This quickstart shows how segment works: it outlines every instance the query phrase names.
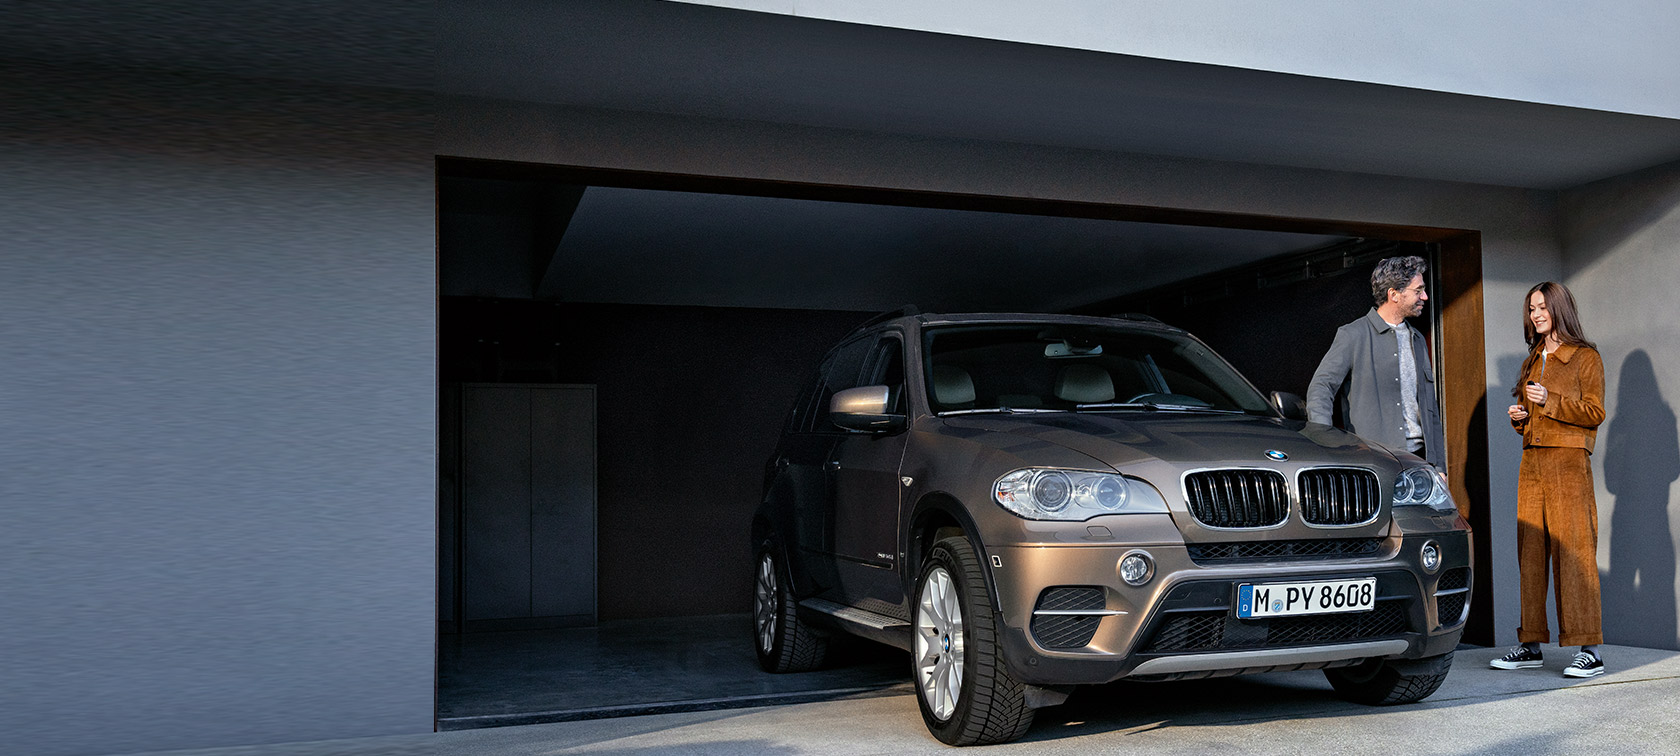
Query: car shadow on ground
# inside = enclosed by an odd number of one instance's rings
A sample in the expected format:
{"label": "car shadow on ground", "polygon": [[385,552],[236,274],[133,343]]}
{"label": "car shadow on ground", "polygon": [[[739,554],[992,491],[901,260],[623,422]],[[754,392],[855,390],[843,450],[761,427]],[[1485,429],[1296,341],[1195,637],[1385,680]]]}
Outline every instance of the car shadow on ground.
{"label": "car shadow on ground", "polygon": [[1139,732],[1171,726],[1238,724],[1272,720],[1349,715],[1367,707],[1339,699],[1319,670],[1182,681],[1158,682],[1120,681],[1104,685],[1079,688],[1064,705],[1040,710],[1029,739],[1035,740],[1120,730]]}

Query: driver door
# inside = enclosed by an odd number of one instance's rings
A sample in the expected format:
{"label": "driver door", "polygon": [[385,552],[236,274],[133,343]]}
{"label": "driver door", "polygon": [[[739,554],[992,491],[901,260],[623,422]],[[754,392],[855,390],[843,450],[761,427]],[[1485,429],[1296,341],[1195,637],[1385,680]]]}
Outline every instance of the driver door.
{"label": "driver door", "polygon": [[[834,543],[842,596],[855,605],[868,598],[899,605],[904,599],[898,572],[898,531],[903,487],[898,476],[908,437],[907,430],[884,435],[849,430],[835,446],[828,464],[834,495]],[[908,401],[904,395],[904,351],[901,337],[894,332],[882,336],[875,344],[858,385],[889,385],[890,411],[904,413]]]}

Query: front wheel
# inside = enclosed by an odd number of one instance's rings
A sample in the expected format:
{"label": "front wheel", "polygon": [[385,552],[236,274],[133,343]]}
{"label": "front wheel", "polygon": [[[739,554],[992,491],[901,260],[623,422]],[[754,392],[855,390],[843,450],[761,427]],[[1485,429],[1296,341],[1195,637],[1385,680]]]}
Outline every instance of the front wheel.
{"label": "front wheel", "polygon": [[915,638],[912,661],[919,707],[930,733],[949,745],[993,744],[1011,741],[1023,736],[1033,721],[1034,710],[1027,706],[1024,687],[1010,676],[1000,655],[997,630],[979,558],[971,544],[963,537],[949,537],[936,543],[925,562],[915,588]]}
{"label": "front wheel", "polygon": [[1450,652],[1444,655],[1413,660],[1386,660],[1372,659],[1355,666],[1323,670],[1324,674],[1338,694],[1348,701],[1370,705],[1391,705],[1411,703],[1424,699],[1440,688],[1450,670],[1454,654]]}

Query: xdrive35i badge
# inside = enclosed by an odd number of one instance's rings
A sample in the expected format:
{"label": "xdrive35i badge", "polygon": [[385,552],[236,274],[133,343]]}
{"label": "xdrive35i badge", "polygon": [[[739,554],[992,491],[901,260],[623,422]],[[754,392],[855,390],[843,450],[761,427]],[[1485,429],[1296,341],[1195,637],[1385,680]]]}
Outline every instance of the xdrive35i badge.
{"label": "xdrive35i badge", "polygon": [[1267,450],[1264,455],[1275,461],[1285,461],[1289,458],[1287,454],[1278,450]]}

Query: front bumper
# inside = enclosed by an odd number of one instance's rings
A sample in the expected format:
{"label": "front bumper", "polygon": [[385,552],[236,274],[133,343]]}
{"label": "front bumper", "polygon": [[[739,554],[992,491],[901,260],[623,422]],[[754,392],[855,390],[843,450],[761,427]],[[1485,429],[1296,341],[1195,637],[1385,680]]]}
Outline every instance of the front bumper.
{"label": "front bumper", "polygon": [[[990,569],[1002,619],[1001,640],[1006,664],[1017,681],[1040,686],[1099,684],[1125,677],[1163,679],[1335,666],[1374,657],[1412,659],[1448,653],[1459,644],[1469,603],[1470,541],[1466,530],[1378,538],[1367,556],[1219,560],[1200,553],[1197,563],[1184,543],[1103,545],[1063,544],[993,547]],[[1355,578],[1377,577],[1376,608],[1368,612],[1252,620],[1238,620],[1233,609],[1238,584],[1247,583]],[[1141,548],[1156,565],[1154,577],[1142,586],[1130,586],[1117,576],[1121,556]],[[1427,540],[1438,543],[1443,557],[1439,569],[1429,573],[1419,564],[1419,551]]]}

